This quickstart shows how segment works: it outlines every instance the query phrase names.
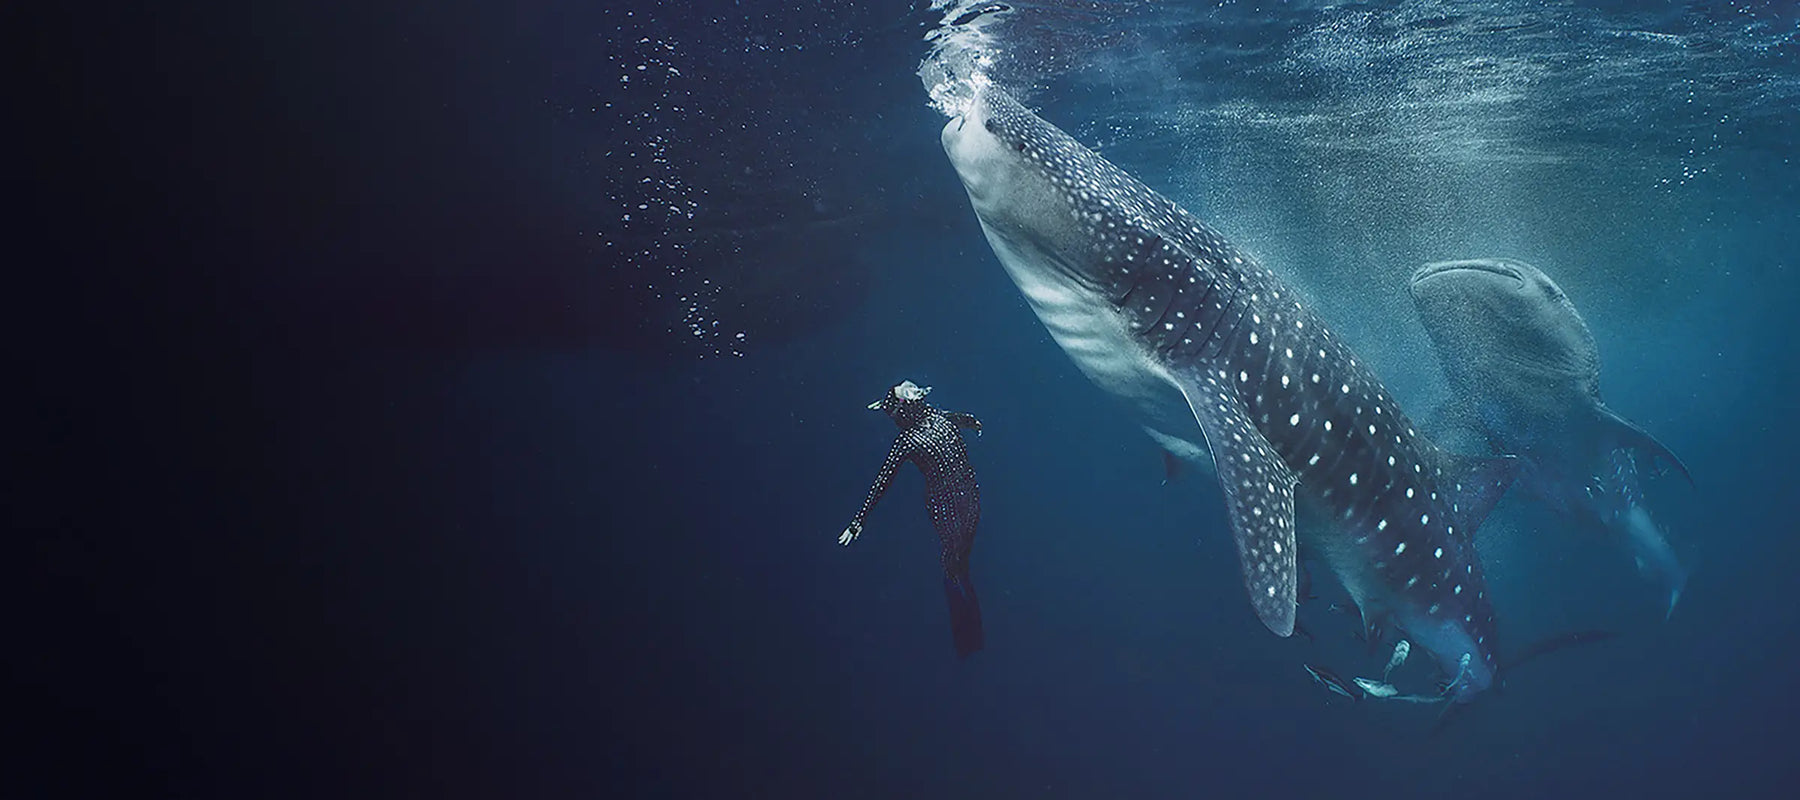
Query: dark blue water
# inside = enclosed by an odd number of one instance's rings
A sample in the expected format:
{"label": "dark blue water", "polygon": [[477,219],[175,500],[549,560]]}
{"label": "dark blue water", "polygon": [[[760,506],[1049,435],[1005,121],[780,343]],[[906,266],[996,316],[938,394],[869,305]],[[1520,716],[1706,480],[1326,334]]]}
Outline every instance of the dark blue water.
{"label": "dark blue water", "polygon": [[[104,26],[88,43],[141,57],[139,69],[63,66],[83,93],[62,107],[90,154],[59,193],[123,221],[68,243],[67,287],[108,342],[78,359],[37,358],[25,455],[41,477],[15,491],[47,594],[26,667],[56,710],[37,730],[46,755],[24,779],[35,795],[572,797],[1787,796],[1800,776],[1792,493],[1800,217],[1800,38],[1788,4],[1270,4],[1170,10],[1138,3],[1022,3],[994,33],[995,76],[1064,128],[1245,244],[1299,286],[1418,418],[1445,392],[1403,286],[1426,260],[1507,255],[1540,264],[1566,288],[1599,339],[1607,401],[1683,456],[1698,486],[1654,481],[1648,493],[1693,576],[1672,619],[1621,553],[1509,498],[1480,538],[1507,649],[1567,630],[1605,628],[1618,638],[1536,659],[1440,735],[1429,732],[1436,707],[1348,702],[1310,682],[1301,662],[1377,673],[1327,575],[1302,615],[1318,641],[1275,639],[1249,612],[1213,477],[1195,472],[1165,484],[1160,451],[1050,340],[990,252],[936,138],[943,123],[916,75],[941,12],[851,4],[628,3],[492,10],[189,12]],[[985,510],[973,557],[988,646],[966,662],[954,657],[920,475],[908,466],[851,548],[835,543],[886,452],[894,426],[864,406],[902,378],[934,387],[933,404],[979,415],[986,431],[969,439]]]}

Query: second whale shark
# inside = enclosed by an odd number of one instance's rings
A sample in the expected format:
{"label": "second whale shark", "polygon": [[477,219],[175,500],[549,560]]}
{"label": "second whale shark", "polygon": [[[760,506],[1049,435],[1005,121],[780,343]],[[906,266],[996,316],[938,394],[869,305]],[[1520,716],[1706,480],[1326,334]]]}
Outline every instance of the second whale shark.
{"label": "second whale shark", "polygon": [[1513,478],[1511,458],[1469,458],[1445,452],[1418,432],[1379,380],[1282,279],[1204,223],[996,89],[980,84],[943,129],[941,140],[996,256],[1056,341],[1096,384],[1125,401],[1160,445],[1187,458],[1210,456],[1219,479],[1252,607],[1269,630],[1288,637],[1296,625],[1296,546],[1323,560],[1349,592],[1371,630],[1391,625],[1430,654],[1450,680],[1445,696],[1464,703],[1492,684],[1496,671],[1493,609],[1473,542],[1474,531]]}
{"label": "second whale shark", "polygon": [[1514,259],[1473,259],[1430,263],[1413,274],[1408,287],[1455,398],[1443,423],[1466,429],[1494,451],[1522,457],[1520,487],[1539,504],[1584,529],[1604,532],[1629,550],[1642,573],[1663,591],[1665,617],[1674,612],[1688,575],[1643,500],[1639,465],[1666,465],[1691,481],[1687,468],[1667,447],[1607,407],[1601,398],[1599,352],[1590,329],[1564,291],[1538,267]]}

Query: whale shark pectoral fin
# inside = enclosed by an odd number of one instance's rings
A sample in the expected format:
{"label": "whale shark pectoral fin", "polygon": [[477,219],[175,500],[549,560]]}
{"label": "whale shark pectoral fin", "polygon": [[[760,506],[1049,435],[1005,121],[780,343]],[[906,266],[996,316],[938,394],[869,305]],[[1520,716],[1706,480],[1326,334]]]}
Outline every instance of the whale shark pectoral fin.
{"label": "whale shark pectoral fin", "polygon": [[1459,532],[1471,538],[1517,476],[1520,463],[1516,456],[1483,457],[1447,454],[1440,491],[1447,492],[1451,505],[1451,515]]}
{"label": "whale shark pectoral fin", "polygon": [[1294,475],[1252,421],[1232,388],[1207,373],[1178,378],[1178,383],[1205,436],[1224,494],[1245,583],[1252,605],[1260,620],[1273,632],[1284,638],[1293,634],[1296,617],[1297,585],[1294,520]]}
{"label": "whale shark pectoral fin", "polygon": [[1609,427],[1610,438],[1614,447],[1628,449],[1649,463],[1664,462],[1674,468],[1690,485],[1694,485],[1694,481],[1687,467],[1673,452],[1645,431],[1603,405],[1599,410],[1602,424]]}

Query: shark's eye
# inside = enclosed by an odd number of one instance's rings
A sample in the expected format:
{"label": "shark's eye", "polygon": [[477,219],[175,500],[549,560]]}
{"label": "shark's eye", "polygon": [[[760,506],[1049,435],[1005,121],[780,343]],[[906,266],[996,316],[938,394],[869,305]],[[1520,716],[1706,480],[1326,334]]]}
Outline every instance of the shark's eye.
{"label": "shark's eye", "polygon": [[1014,147],[1016,151],[1022,152],[1027,148],[1023,141],[1014,143]]}

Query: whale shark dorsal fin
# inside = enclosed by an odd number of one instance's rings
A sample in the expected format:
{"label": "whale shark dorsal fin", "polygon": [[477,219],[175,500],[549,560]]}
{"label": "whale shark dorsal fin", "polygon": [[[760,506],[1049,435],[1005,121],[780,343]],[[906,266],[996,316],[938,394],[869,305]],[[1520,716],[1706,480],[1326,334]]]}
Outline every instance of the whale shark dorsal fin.
{"label": "whale shark dorsal fin", "polygon": [[1443,401],[1431,409],[1423,421],[1423,429],[1434,443],[1451,452],[1489,452],[1491,444],[1479,417],[1466,401],[1460,398],[1451,398]]}
{"label": "whale shark dorsal fin", "polygon": [[1202,371],[1176,379],[1207,441],[1224,494],[1246,589],[1258,618],[1276,635],[1286,637],[1294,632],[1297,602],[1297,572],[1295,556],[1295,476],[1253,423],[1233,387],[1212,373]]}
{"label": "whale shark dorsal fin", "polygon": [[1459,535],[1472,536],[1487,517],[1516,477],[1519,465],[1518,459],[1511,455],[1490,457],[1472,456],[1446,453],[1442,486],[1449,496],[1453,517]]}
{"label": "whale shark dorsal fin", "polygon": [[1609,439],[1613,447],[1630,449],[1641,459],[1652,464],[1661,461],[1673,467],[1691,485],[1695,484],[1691,474],[1683,462],[1663,444],[1628,420],[1603,405],[1597,408],[1602,424],[1608,426]]}

